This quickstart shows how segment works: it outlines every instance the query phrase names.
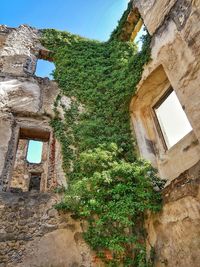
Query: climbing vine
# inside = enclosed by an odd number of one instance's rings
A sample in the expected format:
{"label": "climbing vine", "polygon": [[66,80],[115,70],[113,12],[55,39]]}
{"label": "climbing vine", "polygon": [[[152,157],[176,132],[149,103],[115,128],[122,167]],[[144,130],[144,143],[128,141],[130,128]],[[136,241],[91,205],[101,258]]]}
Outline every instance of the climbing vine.
{"label": "climbing vine", "polygon": [[119,21],[117,26],[111,34],[110,39],[111,41],[116,39],[120,39],[120,35],[124,26],[125,22],[126,23],[128,16],[132,9],[132,4],[131,0],[128,4],[128,6],[126,10],[124,12],[120,20]]}
{"label": "climbing vine", "polygon": [[[156,175],[156,171],[145,161],[137,158],[134,148],[135,144],[130,127],[129,104],[141,76],[144,64],[150,59],[150,36],[144,37],[142,50],[138,53],[136,47],[133,43],[121,42],[114,38],[104,43],[87,39],[65,32],[49,29],[43,31],[42,41],[44,45],[52,51],[55,65],[54,77],[61,89],[54,106],[55,116],[51,123],[56,136],[62,145],[63,165],[69,184],[63,201],[57,205],[58,209],[72,212],[74,218],[80,218],[87,221],[87,229],[84,234],[84,238],[88,243],[109,266],[149,266],[146,260],[144,244],[145,234],[143,227],[144,215],[147,210],[158,211],[161,206],[161,197],[159,192],[155,192],[154,187],[161,188],[162,184]],[[110,253],[108,258],[106,252]]]}

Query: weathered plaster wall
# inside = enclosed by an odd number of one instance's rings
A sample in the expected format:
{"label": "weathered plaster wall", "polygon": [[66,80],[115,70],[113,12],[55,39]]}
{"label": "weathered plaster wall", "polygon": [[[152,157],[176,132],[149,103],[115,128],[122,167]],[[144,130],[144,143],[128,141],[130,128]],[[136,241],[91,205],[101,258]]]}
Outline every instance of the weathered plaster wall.
{"label": "weathered plaster wall", "polygon": [[154,34],[157,29],[164,21],[169,12],[172,7],[177,1],[178,0],[165,0],[161,1],[153,0],[134,0],[134,5],[136,5],[137,6],[144,21],[144,23],[148,28],[149,33],[152,35]]}
{"label": "weathered plaster wall", "polygon": [[170,186],[166,187],[163,193],[164,201],[164,205],[162,211],[155,215],[151,214],[146,222],[146,228],[148,233],[147,240],[147,248],[149,255],[152,248],[154,252],[154,265],[159,267],[170,266],[177,267],[182,266],[187,267],[194,267],[199,266],[200,258],[200,164],[199,162],[172,182]]}
{"label": "weathered plaster wall", "polygon": [[[200,137],[200,92],[199,88],[200,80],[200,59],[199,55],[200,47],[200,33],[199,35],[200,24],[199,20],[200,14],[200,2],[189,0],[176,1],[172,0],[160,1],[156,0],[140,1],[135,0],[134,2],[142,15],[146,26],[150,33],[153,34],[151,46],[152,46],[152,60],[145,68],[135,96],[132,101],[130,108],[134,131],[137,139],[140,155],[151,161],[154,166],[158,168],[160,177],[167,179],[166,187],[163,192],[164,200],[164,205],[162,211],[157,214],[150,214],[146,222],[147,236],[147,248],[148,253],[152,252],[155,267],[162,267],[166,266],[173,267],[177,266],[192,267],[199,266],[200,258],[200,233],[199,229],[200,223]],[[153,110],[153,106],[164,94],[171,84],[192,126],[193,131],[187,135],[174,146],[167,150],[164,146],[156,124]]]}
{"label": "weathered plaster wall", "polygon": [[[134,115],[142,110],[138,109],[139,105],[143,106],[151,104],[150,108],[152,109],[152,101],[158,100],[166,89],[165,83],[168,79],[168,85],[171,85],[176,93],[185,112],[193,128],[194,135],[196,140],[191,141],[197,146],[200,139],[200,124],[199,120],[200,108],[199,102],[200,96],[200,92],[198,88],[200,81],[199,57],[196,56],[198,43],[199,21],[195,15],[199,13],[200,7],[196,6],[193,1],[183,1],[179,11],[177,1],[175,5],[170,9],[170,13],[166,14],[165,20],[160,20],[159,25],[155,26],[156,30],[152,40],[152,61],[145,67],[142,79],[139,84],[137,92],[131,104],[131,110],[133,113],[133,120],[136,133],[141,154],[151,160],[152,156],[149,152],[146,144],[141,137],[146,133],[146,138],[152,141],[154,149],[154,164],[160,165],[159,170],[162,178],[173,179],[179,175],[197,162],[199,156],[196,154],[196,160],[192,162],[190,166],[186,165],[178,172],[169,163],[168,168],[172,170],[166,174],[161,167],[165,168],[163,164],[166,164],[166,159],[171,159],[178,154],[183,156],[180,152],[180,147],[184,147],[184,143],[178,146],[176,152],[174,150],[170,155],[170,150],[166,152],[159,143],[158,134],[151,114],[147,115],[151,121],[151,125],[147,127],[140,117]],[[149,5],[138,4],[140,12],[145,14],[152,11],[152,18],[156,17],[154,9],[149,9],[150,4],[155,7],[159,1],[148,1]],[[184,38],[185,34],[188,28],[192,28],[194,38],[192,44]],[[174,14],[177,14],[177,18],[182,17],[182,23],[177,22]],[[149,30],[150,25],[147,21],[146,25]],[[146,100],[142,102],[142,94]],[[144,14],[144,22],[146,17]],[[192,153],[191,158],[195,153]],[[195,16],[196,21],[193,20]]]}
{"label": "weathered plaster wall", "polygon": [[[153,108],[166,91],[170,87],[170,83],[162,66],[156,67],[156,69],[150,73],[148,77],[142,82],[136,95],[132,100],[131,111],[132,121],[137,138],[141,155],[152,162],[153,165],[158,168],[160,177],[167,180],[167,185],[169,183],[183,172],[198,162],[200,158],[200,148],[198,139],[194,132],[188,133],[183,139],[168,150],[166,148],[163,144],[162,137],[157,129],[155,114]],[[176,166],[174,166],[174,162],[176,162]]]}

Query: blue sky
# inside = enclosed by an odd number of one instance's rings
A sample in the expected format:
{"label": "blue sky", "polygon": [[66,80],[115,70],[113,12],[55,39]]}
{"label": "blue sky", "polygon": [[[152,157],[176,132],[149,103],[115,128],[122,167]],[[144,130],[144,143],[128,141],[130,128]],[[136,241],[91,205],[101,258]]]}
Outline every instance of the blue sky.
{"label": "blue sky", "polygon": [[[29,24],[29,25],[40,29],[45,28],[53,28],[61,30],[65,30],[85,37],[102,41],[107,41],[112,31],[113,31],[127,6],[129,0],[85,0],[87,1],[79,0],[42,0],[38,1],[34,0],[1,0],[1,7],[0,24],[4,24],[8,26],[15,27],[19,26],[21,24]],[[54,64],[44,61],[38,61],[36,75],[42,77],[48,76],[54,68]]]}
{"label": "blue sky", "polygon": [[28,147],[27,158],[28,162],[33,163],[39,163],[41,162],[42,152],[43,142],[32,140],[30,140],[29,143]]}
{"label": "blue sky", "polygon": [[103,41],[108,39],[110,34],[115,27],[123,12],[126,8],[129,0],[85,0],[87,1],[79,0],[42,0],[38,1],[34,0],[1,0],[1,7],[0,24],[4,24],[15,27],[21,24],[27,24],[39,28],[54,28],[62,30],[66,30],[89,38],[101,40]]}

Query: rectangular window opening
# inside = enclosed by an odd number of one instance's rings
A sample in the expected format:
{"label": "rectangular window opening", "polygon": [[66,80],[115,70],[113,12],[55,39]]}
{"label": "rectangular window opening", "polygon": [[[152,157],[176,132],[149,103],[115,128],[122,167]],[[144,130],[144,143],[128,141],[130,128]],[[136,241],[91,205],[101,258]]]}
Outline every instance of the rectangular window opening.
{"label": "rectangular window opening", "polygon": [[192,131],[192,128],[184,111],[182,107],[174,90],[171,88],[160,100],[154,107],[154,111],[156,115],[165,143],[168,149],[175,145],[177,143],[185,136],[190,132]]}
{"label": "rectangular window opening", "polygon": [[40,191],[40,184],[45,184],[40,182],[43,177],[46,181],[47,171],[44,167],[47,163],[48,157],[49,144],[50,134],[51,134],[49,130],[45,128],[33,127],[20,127],[18,139],[17,148],[13,164],[13,169],[12,176],[9,187],[13,190],[17,190],[20,191],[25,192],[33,190]]}
{"label": "rectangular window opening", "polygon": [[40,141],[30,140],[29,141],[27,155],[27,157],[26,158],[29,163],[33,163],[37,164],[41,163],[42,159],[42,154],[43,142]]}

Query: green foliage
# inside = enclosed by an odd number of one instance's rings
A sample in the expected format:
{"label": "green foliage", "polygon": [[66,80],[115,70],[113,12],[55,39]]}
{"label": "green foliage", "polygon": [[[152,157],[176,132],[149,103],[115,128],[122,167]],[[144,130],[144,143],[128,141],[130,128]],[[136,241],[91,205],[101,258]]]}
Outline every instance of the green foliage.
{"label": "green foliage", "polygon": [[[161,195],[154,191],[154,187],[161,188],[163,183],[156,177],[155,170],[146,162],[137,158],[134,148],[135,143],[132,137],[130,126],[129,106],[131,98],[141,77],[144,64],[150,59],[150,39],[148,35],[144,38],[143,50],[138,53],[134,44],[128,42],[124,43],[118,41],[114,38],[108,42],[104,43],[90,40],[65,32],[59,32],[51,29],[43,31],[43,44],[54,52],[54,62],[56,66],[54,77],[61,90],[54,107],[55,117],[51,123],[56,135],[62,146],[63,160],[63,167],[69,181],[69,187],[62,202],[56,208],[72,212],[75,218],[84,218],[88,223],[88,228],[84,235],[85,239],[104,259],[108,266],[137,266],[142,267],[147,265],[143,244],[145,237],[143,226],[144,215],[147,210],[158,211],[161,206]],[[71,108],[66,108],[60,101],[63,96],[71,97]],[[113,259],[106,259],[104,251],[111,250]],[[60,118],[59,110],[60,106],[64,109],[64,120]]]}
{"label": "green foliage", "polygon": [[126,10],[124,12],[121,18],[118,23],[118,25],[111,34],[110,39],[110,40],[119,39],[119,37],[121,33],[122,27],[123,29],[124,24],[127,20],[129,14],[132,8],[133,3],[132,2],[131,0],[128,4],[128,6]]}
{"label": "green foliage", "polygon": [[[128,258],[130,260],[135,251],[138,256],[134,259],[139,262],[139,266],[147,266],[141,264],[145,259],[143,247],[139,243],[146,235],[139,229],[143,222],[143,214],[145,210],[159,211],[161,202],[160,199],[160,194],[155,194],[152,185],[152,181],[157,181],[156,173],[148,163],[142,160],[136,160],[132,163],[119,159],[121,151],[116,145],[112,143],[108,146],[103,145],[93,150],[89,150],[80,154],[78,168],[75,173],[77,174],[76,181],[70,185],[70,189],[63,202],[56,207],[59,209],[64,209],[67,211],[72,211],[76,218],[85,218],[88,222],[88,229],[84,236],[86,240],[94,250],[101,251],[106,248],[113,252],[116,264],[122,262],[126,262]],[[134,248],[133,244],[138,244]],[[80,172],[82,177],[80,178]]]}

